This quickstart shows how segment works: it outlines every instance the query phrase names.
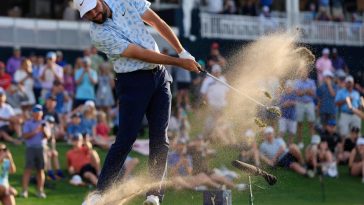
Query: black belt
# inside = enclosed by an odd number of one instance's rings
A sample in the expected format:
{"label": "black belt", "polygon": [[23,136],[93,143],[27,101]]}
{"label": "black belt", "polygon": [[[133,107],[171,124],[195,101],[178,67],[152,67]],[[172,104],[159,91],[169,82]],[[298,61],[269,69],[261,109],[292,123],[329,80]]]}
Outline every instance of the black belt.
{"label": "black belt", "polygon": [[161,70],[162,70],[163,66],[159,65],[157,66],[152,69],[148,69],[142,70],[144,69],[132,71],[131,72],[121,73],[116,73],[116,76],[123,75],[131,73],[147,73],[152,72],[150,73],[155,73]]}

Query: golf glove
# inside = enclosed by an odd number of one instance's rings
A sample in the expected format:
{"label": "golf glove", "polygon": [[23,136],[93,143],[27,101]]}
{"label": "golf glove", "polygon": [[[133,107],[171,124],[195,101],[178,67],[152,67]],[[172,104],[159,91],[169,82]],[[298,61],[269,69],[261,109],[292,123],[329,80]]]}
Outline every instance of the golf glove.
{"label": "golf glove", "polygon": [[195,60],[195,56],[194,58],[189,52],[184,49],[183,50],[183,51],[178,54],[179,58],[188,59]]}

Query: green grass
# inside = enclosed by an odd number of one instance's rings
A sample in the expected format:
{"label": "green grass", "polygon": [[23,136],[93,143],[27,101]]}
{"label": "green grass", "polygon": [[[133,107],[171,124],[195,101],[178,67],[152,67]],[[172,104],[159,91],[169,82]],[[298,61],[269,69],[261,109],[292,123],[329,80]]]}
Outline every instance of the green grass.
{"label": "green grass", "polygon": [[[346,167],[340,167],[340,175],[339,179],[334,179],[324,178],[326,193],[326,202],[322,202],[321,188],[318,178],[308,179],[297,175],[289,171],[279,169],[271,171],[277,175],[279,180],[277,184],[270,187],[259,177],[253,177],[255,204],[264,204],[273,205],[290,204],[299,205],[314,204],[321,205],[325,204],[330,205],[357,205],[364,204],[364,184],[360,184],[360,179],[348,176],[348,171]],[[80,205],[87,192],[93,190],[87,187],[74,187],[68,184],[68,180],[57,181],[55,189],[46,189],[48,199],[39,199],[35,198],[35,184],[30,186],[30,196],[28,199],[16,198],[17,204],[24,205]],[[167,190],[164,204],[171,205],[202,205],[202,192]],[[24,161],[24,147],[18,147],[10,146],[18,169],[16,174],[10,176],[10,183],[20,191],[21,189],[21,177]],[[212,161],[212,165],[220,165],[222,161],[229,167],[229,162],[236,158],[236,151],[232,149],[220,148],[217,157]],[[248,204],[248,191],[241,192],[233,191],[233,205]],[[65,167],[65,153],[71,147],[62,143],[58,145],[62,167]],[[132,152],[132,156],[138,156],[141,160],[141,164],[138,168],[138,172],[145,171],[147,158]],[[128,204],[133,205],[141,205],[144,197],[140,196]],[[239,181],[243,183],[247,183],[247,176],[243,175]],[[106,152],[100,151],[101,158],[104,158]]]}
{"label": "green grass", "polygon": [[[290,171],[279,169],[270,171],[278,177],[278,181],[276,185],[270,187],[261,177],[253,177],[254,204],[269,205],[345,205],[364,205],[364,184],[362,184],[360,178],[355,178],[349,176],[347,167],[339,167],[339,179],[324,178],[326,201],[323,203],[320,183],[318,178],[310,179],[300,176]],[[17,198],[16,199],[18,205],[80,205],[87,193],[94,189],[87,187],[75,187],[68,184],[69,177],[67,179],[51,183],[56,187],[46,189],[47,199],[39,199],[35,197],[35,184],[30,184],[29,199]],[[188,191],[175,191],[169,188],[166,192],[165,199],[163,204],[168,205],[202,205],[202,192]],[[17,166],[17,173],[10,176],[10,182],[20,193],[21,189],[21,175],[23,171],[25,146],[19,146],[8,145],[13,154],[15,162]],[[230,166],[231,161],[236,159],[238,151],[233,148],[227,147],[218,147],[218,153],[215,158],[211,160],[210,167],[219,167],[223,164],[233,170],[235,169]],[[237,205],[248,204],[249,191],[239,192],[232,190],[233,205]],[[65,153],[72,147],[64,143],[60,143],[56,146],[59,152],[61,166],[65,171],[66,165]],[[140,163],[136,169],[135,175],[147,172],[147,157],[132,152],[131,155],[140,158]],[[192,135],[195,136],[200,132],[201,122],[195,118],[203,118],[203,116],[194,116],[191,121],[192,129]],[[145,196],[139,196],[127,205],[141,205]],[[245,183],[249,182],[247,176],[243,174],[240,180],[236,182]],[[98,149],[102,161],[107,153]],[[304,142],[307,144],[310,138],[306,137]],[[309,133],[306,128],[303,133]]]}

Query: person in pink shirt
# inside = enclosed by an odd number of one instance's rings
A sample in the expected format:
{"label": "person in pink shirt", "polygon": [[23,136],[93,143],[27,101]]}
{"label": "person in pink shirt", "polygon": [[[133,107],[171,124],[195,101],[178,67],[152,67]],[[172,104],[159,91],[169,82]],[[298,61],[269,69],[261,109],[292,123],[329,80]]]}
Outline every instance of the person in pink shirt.
{"label": "person in pink shirt", "polygon": [[330,51],[328,48],[324,48],[322,52],[322,56],[317,60],[316,65],[317,76],[319,84],[320,85],[322,84],[323,80],[323,75],[324,71],[328,70],[332,72],[334,72],[331,59],[329,57]]}

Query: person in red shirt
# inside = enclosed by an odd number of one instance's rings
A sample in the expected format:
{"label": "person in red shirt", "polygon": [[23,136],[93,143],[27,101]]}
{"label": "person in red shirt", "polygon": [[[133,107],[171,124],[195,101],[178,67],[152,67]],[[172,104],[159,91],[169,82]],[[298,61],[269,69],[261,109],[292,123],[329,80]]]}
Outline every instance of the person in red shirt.
{"label": "person in red shirt", "polygon": [[93,144],[98,146],[104,149],[109,149],[111,145],[115,140],[115,136],[110,136],[110,127],[109,127],[106,114],[104,112],[100,111],[98,114],[97,119],[96,132],[96,136],[93,140]]}
{"label": "person in red shirt", "polygon": [[12,81],[12,77],[7,73],[5,71],[5,65],[1,60],[0,62],[0,87],[1,87],[5,90],[7,90],[10,86]]}
{"label": "person in red shirt", "polygon": [[98,176],[99,170],[98,171],[99,163],[99,157],[96,151],[91,148],[93,147],[89,144],[84,142],[82,134],[78,133],[72,137],[73,149],[69,150],[66,155],[67,157],[68,168],[68,172],[72,175],[79,175],[85,181],[89,182],[93,185],[96,186],[98,180]]}

